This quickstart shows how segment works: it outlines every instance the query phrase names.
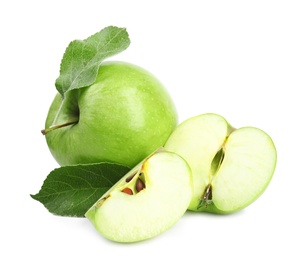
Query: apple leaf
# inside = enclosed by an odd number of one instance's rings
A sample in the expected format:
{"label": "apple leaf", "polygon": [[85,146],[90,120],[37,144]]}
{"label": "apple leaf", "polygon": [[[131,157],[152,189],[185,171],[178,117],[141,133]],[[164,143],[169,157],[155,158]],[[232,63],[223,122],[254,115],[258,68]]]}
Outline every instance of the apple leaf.
{"label": "apple leaf", "polygon": [[60,74],[55,83],[58,92],[64,97],[65,93],[73,89],[77,89],[88,86],[94,83],[96,79],[100,63],[105,59],[121,52],[127,48],[130,44],[130,40],[126,29],[113,26],[109,26],[97,33],[84,40],[73,40],[68,46],[63,56],[60,67]]}
{"label": "apple leaf", "polygon": [[34,199],[40,202],[53,214],[63,216],[84,217],[85,212],[110,188],[130,170],[128,167],[111,163],[98,163],[96,164],[90,164],[70,166],[65,166],[54,170],[48,175],[43,184],[39,193],[30,196]]}

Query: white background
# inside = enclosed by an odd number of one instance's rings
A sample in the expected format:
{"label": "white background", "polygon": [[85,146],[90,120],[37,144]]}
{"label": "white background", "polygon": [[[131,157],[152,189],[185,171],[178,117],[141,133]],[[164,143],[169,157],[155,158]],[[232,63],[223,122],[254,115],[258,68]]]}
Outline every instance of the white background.
{"label": "white background", "polygon": [[[302,1],[257,1],[154,1],[108,1],[20,1],[2,1],[0,5],[0,37],[1,89],[0,112],[1,163],[0,186],[1,209],[0,234],[1,240],[0,259],[216,259],[302,259],[301,244],[302,225],[301,202],[302,197],[301,146],[301,118],[302,48]],[[59,72],[60,61],[69,41],[76,39],[84,39],[110,24],[127,28],[132,42],[127,50],[113,59],[131,62],[146,68],[154,74],[165,84],[176,104],[180,121],[202,113],[213,112],[221,114],[235,127],[250,125],[262,128],[273,138],[278,151],[278,162],[273,180],[263,195],[254,203],[241,212],[225,216],[188,213],[171,229],[159,236],[147,241],[133,244],[121,244],[110,242],[97,233],[88,220],[53,216],[38,202],[30,198],[29,194],[37,193],[49,172],[58,166],[49,153],[44,137],[40,134],[50,104],[56,91],[54,85]]]}

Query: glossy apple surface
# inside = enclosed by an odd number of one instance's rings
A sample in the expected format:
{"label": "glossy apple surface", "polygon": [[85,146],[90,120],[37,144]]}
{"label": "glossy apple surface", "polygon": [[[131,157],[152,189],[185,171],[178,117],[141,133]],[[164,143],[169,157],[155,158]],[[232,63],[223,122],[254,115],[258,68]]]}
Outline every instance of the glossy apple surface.
{"label": "glossy apple surface", "polygon": [[119,242],[134,242],[144,240],[160,234],[174,225],[183,215],[186,211],[192,196],[192,187],[191,170],[186,161],[176,154],[169,152],[159,152],[152,155],[137,166],[125,176],[96,202],[88,211],[85,215],[93,224],[98,232],[108,239]]}
{"label": "glossy apple surface", "polygon": [[277,157],[276,149],[272,140],[264,131],[254,127],[244,127],[237,129],[233,128],[223,117],[216,114],[204,114],[186,120],[177,127],[168,140],[165,147],[168,151],[172,151],[182,156],[189,164],[192,170],[194,191],[189,209],[195,211],[207,211],[217,213],[229,213],[234,212],[246,207],[257,199],[264,191],[268,185],[274,173]]}
{"label": "glossy apple surface", "polygon": [[60,165],[69,165],[91,163],[103,161],[118,163],[131,167],[138,163],[159,147],[163,145],[177,124],[177,112],[169,94],[161,83],[152,74],[137,66],[123,62],[105,62],[100,67],[97,78],[94,84],[88,87],[67,92],[64,101],[58,93],[52,103],[47,116],[45,128],[70,122],[77,123],[51,131],[46,134],[47,143],[52,154]]}

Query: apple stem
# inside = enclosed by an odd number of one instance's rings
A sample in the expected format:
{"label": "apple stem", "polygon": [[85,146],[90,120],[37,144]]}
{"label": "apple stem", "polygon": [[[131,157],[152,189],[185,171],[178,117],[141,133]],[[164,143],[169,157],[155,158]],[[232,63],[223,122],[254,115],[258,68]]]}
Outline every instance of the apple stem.
{"label": "apple stem", "polygon": [[45,135],[50,132],[56,129],[57,129],[71,125],[78,123],[78,119],[77,121],[74,121],[58,125],[55,125],[45,129],[41,130],[41,132],[44,136]]}

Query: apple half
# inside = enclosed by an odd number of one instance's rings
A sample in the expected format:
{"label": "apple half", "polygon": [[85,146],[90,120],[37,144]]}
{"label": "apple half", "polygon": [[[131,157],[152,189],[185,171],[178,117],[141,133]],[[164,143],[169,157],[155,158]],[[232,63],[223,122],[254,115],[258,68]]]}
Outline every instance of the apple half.
{"label": "apple half", "polygon": [[195,211],[205,211],[224,214],[237,211],[246,207],[257,199],[264,191],[268,185],[273,175],[275,169],[277,157],[276,149],[272,140],[264,131],[254,127],[245,127],[237,129],[233,128],[223,117],[216,114],[207,113],[186,120],[178,126],[169,138],[165,145],[165,149],[176,153],[183,157],[191,167],[193,180],[193,194],[191,202],[188,209]]}
{"label": "apple half", "polygon": [[118,242],[134,242],[144,240],[155,236],[163,232],[173,226],[183,215],[187,209],[192,197],[192,185],[191,170],[186,161],[178,155],[174,153],[164,151],[160,151],[153,154],[135,167],[110,189],[89,209],[85,215],[93,224],[99,233],[111,240]]}

